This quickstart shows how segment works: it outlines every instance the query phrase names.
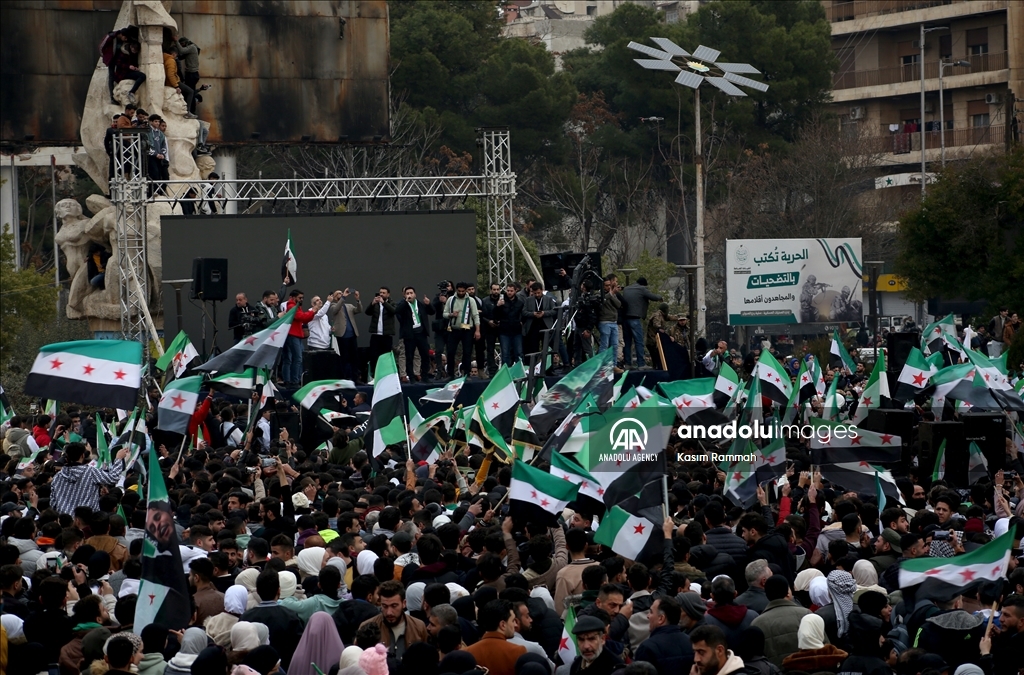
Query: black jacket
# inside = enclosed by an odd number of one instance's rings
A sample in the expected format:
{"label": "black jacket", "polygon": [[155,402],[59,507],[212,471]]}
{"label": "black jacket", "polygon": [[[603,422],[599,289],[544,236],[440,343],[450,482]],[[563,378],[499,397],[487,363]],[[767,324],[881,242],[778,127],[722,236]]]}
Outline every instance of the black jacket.
{"label": "black jacket", "polygon": [[498,322],[498,318],[496,313],[498,308],[497,301],[493,299],[488,295],[481,298],[480,314],[481,332],[485,335],[494,336],[498,335],[500,324],[491,327],[491,321]]}
{"label": "black jacket", "polygon": [[499,322],[498,334],[502,335],[522,335],[523,329],[522,324],[523,302],[521,297],[518,294],[511,300],[506,296],[504,305],[495,307],[495,316]]}
{"label": "black jacket", "polygon": [[694,654],[689,636],[683,632],[678,625],[666,625],[653,630],[648,639],[641,643],[635,652],[635,660],[650,662],[657,668],[659,675],[672,675],[689,673],[694,661]]}
{"label": "black jacket", "polygon": [[586,675],[609,675],[625,668],[625,666],[621,658],[613,654],[605,647],[595,660],[586,669],[581,669],[583,659],[582,656],[577,656],[571,665],[569,671],[570,675],[579,675],[582,671]]}
{"label": "black jacket", "polygon": [[[749,554],[746,542],[728,527],[720,526],[706,530],[706,544],[716,547],[718,551],[730,555],[740,569],[744,570],[749,560]],[[737,579],[737,584],[743,583],[745,587],[745,579],[741,575],[741,579]]]}
{"label": "black jacket", "polygon": [[743,578],[743,569],[738,566],[732,556],[719,551],[714,547],[706,544],[693,547],[690,552],[689,563],[702,571],[709,580],[721,574],[727,575],[734,579]]}
{"label": "black jacket", "polygon": [[278,605],[264,607],[258,606],[248,610],[240,616],[240,621],[263,623],[268,628],[270,645],[276,649],[282,661],[282,666],[287,669],[291,659],[302,635],[304,627],[303,622],[293,610]]}
{"label": "black jacket", "polygon": [[770,564],[774,563],[780,567],[782,575],[792,584],[795,577],[795,562],[794,557],[789,548],[788,542],[778,532],[770,532],[750,547],[750,561],[764,559]]}
{"label": "black jacket", "polygon": [[[397,306],[395,314],[399,324],[399,337],[402,339],[412,339],[414,335],[412,308],[410,303],[403,299]],[[435,315],[434,307],[425,303],[420,300],[416,300],[418,308],[422,331],[428,335],[430,332],[429,328],[430,322],[427,317]]]}
{"label": "black jacket", "polygon": [[364,311],[370,319],[369,326],[369,334],[377,334],[377,324],[381,311],[383,311],[383,318],[382,325],[383,331],[381,334],[385,336],[395,336],[395,319],[396,307],[391,301],[384,301],[379,303],[375,302],[370,302]]}
{"label": "black jacket", "polygon": [[529,597],[526,602],[532,621],[532,628],[525,637],[540,644],[550,659],[557,653],[563,630],[563,625],[560,616],[549,608],[541,598]]}
{"label": "black jacket", "polygon": [[362,623],[380,613],[379,608],[363,600],[348,600],[341,603],[332,615],[343,643],[347,645],[354,644],[356,631]]}

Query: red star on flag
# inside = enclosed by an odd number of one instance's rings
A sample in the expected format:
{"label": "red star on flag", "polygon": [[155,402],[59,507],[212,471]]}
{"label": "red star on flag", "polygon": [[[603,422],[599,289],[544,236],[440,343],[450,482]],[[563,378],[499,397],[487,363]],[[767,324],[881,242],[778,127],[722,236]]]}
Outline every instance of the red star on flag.
{"label": "red star on flag", "polygon": [[244,345],[254,345],[256,341],[257,338],[254,336],[249,336],[245,341]]}
{"label": "red star on flag", "polygon": [[809,379],[807,375],[806,374],[802,377],[802,381],[806,383],[809,382]]}
{"label": "red star on flag", "polygon": [[91,373],[96,369],[90,365],[92,364],[87,364],[87,365],[83,367],[84,373],[82,374],[87,375],[91,375]]}
{"label": "red star on flag", "polygon": [[634,534],[640,534],[642,535],[645,528],[645,527],[642,523],[635,526],[634,527]]}
{"label": "red star on flag", "polygon": [[563,480],[569,481],[570,480],[570,476],[568,474],[564,474],[563,476]]}
{"label": "red star on flag", "polygon": [[172,407],[175,408],[183,409],[182,406],[186,399],[179,394],[177,394],[170,399],[173,403]]}
{"label": "red star on flag", "polygon": [[119,380],[123,380],[126,374],[123,370],[120,369],[114,372],[115,377]]}
{"label": "red star on flag", "polygon": [[894,437],[894,436],[888,434],[884,434],[881,436],[881,440],[882,444],[891,444],[891,442]]}
{"label": "red star on flag", "polygon": [[682,410],[683,408],[682,402],[676,405],[676,406],[678,410]]}
{"label": "red star on flag", "polygon": [[781,380],[780,378],[776,376],[775,378],[775,382],[780,384]]}
{"label": "red star on flag", "polygon": [[585,481],[585,480],[581,482],[580,487],[582,489],[586,489],[588,486],[588,481]]}
{"label": "red star on flag", "polygon": [[927,379],[923,373],[915,374],[913,378],[915,386],[919,386],[923,384]]}
{"label": "red star on flag", "polygon": [[992,568],[992,572],[993,576],[1000,575],[1002,571],[1002,566],[998,565]]}
{"label": "red star on flag", "polygon": [[557,401],[561,398],[559,393],[558,392],[554,392],[554,393],[549,394],[549,398],[553,401]]}
{"label": "red star on flag", "polygon": [[635,400],[631,402],[630,407],[631,408],[636,408],[638,405],[637,400],[636,402]]}
{"label": "red star on flag", "polygon": [[934,330],[935,335],[936,334],[940,334],[941,332],[940,328],[938,327],[937,326]]}
{"label": "red star on flag", "polygon": [[540,503],[542,507],[545,507],[549,505],[549,500],[545,499],[543,499]]}
{"label": "red star on flag", "polygon": [[742,475],[740,472],[736,472],[733,476],[733,481],[738,482],[742,480]]}
{"label": "red star on flag", "polygon": [[154,603],[155,599],[155,594],[150,594],[149,596],[151,606]]}
{"label": "red star on flag", "polygon": [[862,437],[858,435],[859,436],[852,437],[851,440],[851,445],[860,445],[860,444]]}
{"label": "red star on flag", "polygon": [[690,406],[692,402],[692,400],[688,400],[690,401],[684,399],[683,401],[683,405],[686,406]]}
{"label": "red star on flag", "polygon": [[863,467],[870,468],[870,463],[866,461],[861,461],[859,464],[859,466]]}
{"label": "red star on flag", "polygon": [[727,388],[727,391],[731,392],[733,390],[733,386],[731,385],[730,384]]}
{"label": "red star on flag", "polygon": [[599,487],[597,490],[597,492],[599,496],[603,496],[604,492],[605,492],[603,488]]}
{"label": "red star on flag", "polygon": [[970,569],[966,569],[960,572],[960,574],[963,578],[963,581],[966,582],[973,580],[976,575],[976,572]]}
{"label": "red star on flag", "polygon": [[987,373],[984,374],[984,378],[987,382],[990,378],[990,375]]}
{"label": "red star on flag", "polygon": [[872,404],[871,402],[871,398],[867,396],[865,396],[863,400],[863,404],[867,406]]}
{"label": "red star on flag", "polygon": [[59,358],[54,358],[56,359],[51,360],[51,369],[58,369],[59,371],[60,367],[64,364],[59,359]]}
{"label": "red star on flag", "polygon": [[940,570],[938,568],[934,568],[925,572],[926,576],[933,576],[939,574],[940,574]]}
{"label": "red star on flag", "polygon": [[567,637],[562,637],[559,646],[558,651],[568,650],[568,642],[569,638]]}
{"label": "red star on flag", "polygon": [[497,409],[500,407],[498,402],[494,402],[492,405],[492,409],[498,410]]}
{"label": "red star on flag", "polygon": [[531,498],[537,498],[538,494],[534,489],[532,492],[531,490]]}

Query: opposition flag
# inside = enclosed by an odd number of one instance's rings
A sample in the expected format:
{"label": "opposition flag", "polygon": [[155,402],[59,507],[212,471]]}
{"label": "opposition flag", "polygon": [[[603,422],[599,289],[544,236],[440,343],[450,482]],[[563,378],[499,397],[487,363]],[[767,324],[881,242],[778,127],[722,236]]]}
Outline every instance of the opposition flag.
{"label": "opposition flag", "polygon": [[1006,374],[1005,365],[1005,357],[998,363],[973,350],[966,350],[968,358],[977,370],[975,376],[975,384],[987,387],[1001,408],[1018,412],[1024,412],[1024,402],[1013,389]]}
{"label": "opposition flag", "polygon": [[730,448],[729,454],[739,458],[724,466],[720,467],[726,475],[726,481],[722,493],[734,503],[745,509],[750,508],[757,500],[757,494],[758,480],[753,462],[746,458],[756,453],[756,446],[748,439],[737,439]]}
{"label": "opposition flag", "polygon": [[833,370],[838,369],[845,370],[848,374],[852,374],[855,369],[855,363],[839,337],[838,331],[834,330],[830,345],[829,365]]}
{"label": "opposition flag", "polygon": [[0,427],[7,425],[9,421],[14,415],[14,411],[1,384],[0,387]]}
{"label": "opposition flag", "polygon": [[989,471],[986,457],[976,442],[971,441],[969,447],[968,480],[970,485],[989,477]]}
{"label": "opposition flag", "polygon": [[578,493],[579,485],[563,480],[523,462],[514,462],[509,492],[510,514],[514,519],[551,526],[555,526],[559,515],[569,502],[575,499]]}
{"label": "opposition flag", "polygon": [[679,418],[689,424],[702,424],[706,425],[723,424],[728,422],[728,418],[715,407],[716,378],[697,378],[693,379],[659,383],[656,387],[662,395],[671,402]]}
{"label": "opposition flag", "polygon": [[898,378],[896,391],[893,396],[894,400],[901,402],[909,401],[924,391],[928,386],[929,380],[939,369],[927,360],[922,352],[916,347],[912,347]]}
{"label": "opposition flag", "polygon": [[754,371],[761,383],[763,395],[780,405],[785,406],[788,402],[793,386],[788,373],[769,351],[763,350]]}
{"label": "opposition flag", "polygon": [[662,531],[657,525],[646,518],[630,514],[618,506],[612,506],[606,513],[594,535],[594,541],[610,548],[615,553],[629,560],[638,561],[648,558],[659,552],[664,539]]}
{"label": "opposition flag", "polygon": [[557,652],[562,664],[570,667],[578,654],[578,646],[573,631],[576,621],[576,614],[574,606],[570,605],[566,610],[566,614],[562,634]]}
{"label": "opposition flag", "polygon": [[814,434],[810,441],[812,463],[816,464],[865,461],[874,463],[897,462],[901,459],[901,438],[892,434],[880,433],[857,427],[856,425],[812,418],[809,422]]}
{"label": "opposition flag", "polygon": [[512,446],[517,460],[528,462],[532,460],[536,452],[541,449],[542,445],[531,424],[524,408],[520,405],[517,409],[512,435]]}
{"label": "opposition flag", "polygon": [[[904,588],[924,583],[934,586],[926,596],[935,597],[941,594],[943,590],[959,595],[965,592],[968,585],[974,585],[984,581],[997,581],[1006,576],[1013,543],[1014,531],[1012,527],[1008,532],[988,543],[972,551],[949,558],[925,557],[900,561],[899,576],[899,587]],[[921,599],[923,593],[919,591],[916,595],[916,599]]]}
{"label": "opposition flag", "polygon": [[108,466],[111,462],[111,455],[109,449],[109,443],[107,435],[107,430],[102,420],[101,414],[97,411],[95,415],[96,433],[96,447],[98,463],[101,468]]}
{"label": "opposition flag", "polygon": [[203,379],[201,375],[172,380],[165,388],[158,405],[157,429],[165,431],[182,434],[187,434],[190,420],[196,408]]}
{"label": "opposition flag", "polygon": [[404,408],[401,384],[393,352],[389,351],[381,355],[377,360],[371,410],[367,428],[367,436],[373,457],[380,455],[388,445],[396,444],[406,440],[406,430],[403,418]]}
{"label": "opposition flag", "polygon": [[462,377],[451,380],[443,387],[429,390],[424,396],[420,397],[420,403],[426,401],[440,403],[449,405],[453,405],[461,389],[465,382],[466,377]]}
{"label": "opposition flag", "polygon": [[611,400],[613,392],[615,357],[615,349],[609,348],[585,361],[563,377],[547,391],[537,396],[537,401],[529,415],[531,423],[540,437],[545,437],[576,407],[586,394],[590,393],[600,406]]}
{"label": "opposition flag", "polygon": [[196,366],[194,370],[206,372],[233,373],[241,372],[245,367],[271,368],[276,360],[278,352],[283,345],[296,312],[296,307],[292,307],[289,311],[275,321],[266,328],[245,338],[224,352],[203,364]]}
{"label": "opposition flag", "polygon": [[257,384],[256,368],[249,368],[241,373],[225,373],[210,378],[207,383],[210,389],[245,400],[249,400]]}
{"label": "opposition flag", "polygon": [[485,442],[493,448],[496,454],[494,457],[507,464],[513,461],[515,457],[514,452],[505,439],[504,435],[499,432],[488,418],[482,414],[479,407],[469,408],[472,412],[472,424],[474,428],[472,432]]}
{"label": "opposition flag", "polygon": [[953,351],[962,352],[957,336],[954,314],[950,313],[945,317],[927,326],[921,336],[921,350],[926,355],[940,351],[947,346],[951,347]]}
{"label": "opposition flag", "polygon": [[824,396],[827,388],[824,380],[824,376],[819,362],[816,357],[812,356],[809,360],[810,365],[809,367],[814,385],[815,394],[819,396]]}
{"label": "opposition flag", "polygon": [[999,405],[988,388],[977,382],[976,374],[977,370],[973,364],[967,363],[949,366],[940,370],[931,377],[930,384],[934,386],[932,397],[932,410],[941,410],[945,403],[946,399],[964,401],[976,407],[994,410],[998,409]]}
{"label": "opposition flag", "polygon": [[786,451],[785,442],[782,437],[778,437],[763,448],[754,451],[755,459],[753,466],[759,484],[786,474]]}
{"label": "opposition flag", "polygon": [[186,370],[188,366],[199,354],[184,331],[180,331],[167,348],[163,355],[156,361],[156,369],[162,372],[170,368],[175,377],[180,377]]}
{"label": "opposition flag", "polygon": [[782,424],[790,424],[796,419],[801,407],[801,400],[806,394],[806,398],[811,398],[814,394],[814,384],[812,380],[805,361],[801,359],[796,381],[797,385],[793,389],[788,400],[781,420]]}
{"label": "opposition flag", "polygon": [[501,437],[510,440],[520,400],[519,395],[507,366],[503,365],[490,381],[476,404],[481,418],[486,418]]}
{"label": "opposition flag", "polygon": [[294,249],[289,227],[288,231],[281,269],[281,275],[282,279],[288,278],[285,282],[285,286],[294,286],[297,282],[297,262],[294,255]]}
{"label": "opposition flag", "polygon": [[716,407],[723,408],[733,400],[740,385],[740,381],[739,377],[733,368],[727,363],[723,362],[721,366],[714,385],[714,399]]}
{"label": "opposition flag", "polygon": [[518,382],[527,379],[528,375],[525,369],[522,359],[519,359],[509,368],[510,374],[513,380]]}
{"label": "opposition flag", "polygon": [[879,408],[882,397],[891,398],[888,385],[885,362],[885,353],[880,351],[868,380],[860,396],[856,407],[850,419],[854,424],[858,424],[867,418],[869,410]]}
{"label": "opposition flag", "polygon": [[142,549],[142,570],[133,627],[139,634],[147,626],[154,623],[173,630],[184,630],[191,620],[192,612],[188,581],[183,569],[175,524],[164,479],[156,452],[149,452],[146,533]]}
{"label": "opposition flag", "polygon": [[838,421],[839,417],[839,395],[837,389],[839,377],[838,371],[833,376],[833,377],[823,403],[822,412],[823,419],[833,421]]}
{"label": "opposition flag", "polygon": [[295,392],[292,398],[307,410],[316,410],[323,406],[323,398],[341,391],[357,389],[355,383],[350,380],[317,380],[309,383]]}
{"label": "opposition flag", "polygon": [[875,466],[866,460],[857,462],[846,462],[821,465],[821,475],[827,480],[849,491],[866,494],[876,494],[876,474],[881,484],[886,500],[890,500],[894,503],[898,502],[902,504],[903,500],[891,472],[880,467]]}
{"label": "opposition flag", "polygon": [[142,343],[135,341],[113,340],[81,340],[47,345],[40,349],[25,383],[24,390],[26,395],[104,407],[133,408],[138,400],[141,377]]}
{"label": "opposition flag", "polygon": [[944,480],[946,469],[946,439],[943,439],[936,453],[935,461],[932,474],[932,482]]}
{"label": "opposition flag", "polygon": [[[434,463],[439,457],[444,448],[443,444],[436,434],[432,424],[428,423],[422,416],[411,399],[407,403],[408,411],[409,441],[411,445],[410,456],[415,462],[424,461],[430,464]],[[450,420],[450,411],[444,411],[444,414],[448,414]],[[440,419],[434,421],[434,424],[438,424]]]}
{"label": "opposition flag", "polygon": [[577,463],[566,456],[559,453],[553,453],[551,457],[550,474],[558,478],[577,484],[579,488],[578,495],[590,497],[603,505],[604,490],[599,481]]}

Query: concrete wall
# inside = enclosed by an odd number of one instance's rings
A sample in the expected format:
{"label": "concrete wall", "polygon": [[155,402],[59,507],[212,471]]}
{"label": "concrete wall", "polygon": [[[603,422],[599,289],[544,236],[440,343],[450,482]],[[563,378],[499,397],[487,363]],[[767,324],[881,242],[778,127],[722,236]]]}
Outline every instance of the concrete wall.
{"label": "concrete wall", "polygon": [[[258,142],[300,142],[305,135],[313,142],[338,142],[343,135],[351,142],[372,141],[374,136],[389,137],[389,35],[387,0],[166,0],[165,4],[182,34],[199,44],[201,81],[212,85],[198,111],[201,118],[211,123],[210,144],[247,144],[259,133]],[[122,2],[107,0],[6,0],[0,4],[0,87],[5,101],[0,140],[23,144],[30,135],[34,143],[67,144],[79,142],[79,128],[89,82],[96,68],[106,69],[99,60],[98,45],[105,34],[112,29]]]}

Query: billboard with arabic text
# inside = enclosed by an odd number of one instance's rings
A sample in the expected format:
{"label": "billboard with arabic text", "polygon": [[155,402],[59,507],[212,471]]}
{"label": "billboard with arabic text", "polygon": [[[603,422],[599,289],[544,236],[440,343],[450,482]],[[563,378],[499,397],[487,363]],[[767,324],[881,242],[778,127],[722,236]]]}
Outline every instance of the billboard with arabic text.
{"label": "billboard with arabic text", "polygon": [[860,238],[843,239],[758,239],[728,240],[726,244],[726,283],[727,305],[730,325],[801,324],[862,321],[863,316],[862,284],[863,268]]}

